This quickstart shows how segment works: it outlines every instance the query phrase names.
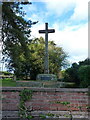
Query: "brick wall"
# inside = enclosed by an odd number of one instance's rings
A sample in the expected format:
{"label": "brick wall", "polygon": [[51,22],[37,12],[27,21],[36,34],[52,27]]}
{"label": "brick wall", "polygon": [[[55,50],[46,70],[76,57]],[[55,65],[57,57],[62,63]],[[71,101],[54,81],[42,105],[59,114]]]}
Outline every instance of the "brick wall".
{"label": "brick wall", "polygon": [[[27,88],[33,91],[32,99],[26,102],[26,106],[28,106],[31,110],[32,108],[32,114],[36,115],[37,114],[41,113],[50,112],[63,115],[64,113],[68,111],[68,109],[68,107],[60,103],[63,102],[70,102],[70,106],[71,106],[69,109],[71,109],[72,110],[74,115],[79,115],[83,117],[87,111],[86,106],[88,106],[88,102],[89,98],[88,93],[88,89],[81,89],[59,88]],[[25,88],[19,87],[5,87],[3,88],[2,89],[2,105],[3,117],[12,117],[12,115],[18,117],[18,106],[20,101],[20,97],[19,95],[20,91],[24,89]],[[81,106],[81,112],[79,108],[77,107]]]}

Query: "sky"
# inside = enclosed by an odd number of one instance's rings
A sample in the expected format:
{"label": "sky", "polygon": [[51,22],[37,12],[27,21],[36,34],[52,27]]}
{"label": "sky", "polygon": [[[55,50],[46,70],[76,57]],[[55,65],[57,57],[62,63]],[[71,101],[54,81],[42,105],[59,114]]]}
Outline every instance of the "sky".
{"label": "sky", "polygon": [[[25,20],[39,21],[37,24],[32,26],[31,31],[32,31],[31,34],[32,38],[38,37],[42,37],[41,36],[45,38],[45,35],[43,34],[39,34],[39,32],[37,31],[45,29],[45,23],[48,23],[49,28],[51,29],[55,29],[55,33],[51,33],[50,32],[48,40],[52,40],[58,45],[56,46],[62,47],[64,51],[69,55],[68,60],[70,64],[81,61],[85,60],[88,56],[88,54],[90,55],[88,52],[90,48],[88,44],[88,4],[89,0],[30,0],[31,3],[32,1],[32,5],[29,5],[23,6],[23,8],[26,13]],[[1,66],[2,66],[1,64],[0,68],[1,70]]]}
{"label": "sky", "polygon": [[39,36],[45,37],[45,35],[43,34],[39,34],[38,30],[44,30],[45,28],[45,23],[49,22],[48,23],[48,25],[50,29],[55,29],[55,33],[51,33],[50,32],[48,40],[53,40],[57,45],[58,46],[62,47],[65,52],[69,55],[68,59],[70,63],[71,64],[75,62],[77,62],[85,60],[88,56],[88,4],[89,0],[35,0],[30,0],[32,3],[32,5],[28,5],[24,7],[24,9],[27,14],[25,17],[25,19],[35,21],[39,21],[36,25],[32,26],[31,30],[32,32],[31,34],[33,39],[35,37],[41,37]]}

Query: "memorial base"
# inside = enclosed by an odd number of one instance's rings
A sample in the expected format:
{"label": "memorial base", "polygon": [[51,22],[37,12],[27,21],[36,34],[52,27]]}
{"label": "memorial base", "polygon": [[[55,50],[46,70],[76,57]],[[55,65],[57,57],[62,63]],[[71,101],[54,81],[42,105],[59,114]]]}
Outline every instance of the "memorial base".
{"label": "memorial base", "polygon": [[56,75],[52,74],[38,74],[36,80],[51,81],[57,81],[57,79]]}

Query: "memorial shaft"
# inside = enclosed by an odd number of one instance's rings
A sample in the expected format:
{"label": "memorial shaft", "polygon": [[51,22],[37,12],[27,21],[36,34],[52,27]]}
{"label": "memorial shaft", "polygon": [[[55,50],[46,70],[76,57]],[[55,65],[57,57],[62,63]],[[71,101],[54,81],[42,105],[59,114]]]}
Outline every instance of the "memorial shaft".
{"label": "memorial shaft", "polygon": [[49,62],[48,49],[48,23],[45,24],[46,29],[45,40],[45,59],[44,66],[45,66],[44,69],[45,67],[44,72],[45,74],[49,74]]}
{"label": "memorial shaft", "polygon": [[54,33],[56,31],[53,29],[48,29],[48,23],[45,23],[45,30],[39,30],[39,33],[45,33],[45,55],[44,68],[44,72],[45,74],[49,74],[49,60],[48,47],[48,33]]}

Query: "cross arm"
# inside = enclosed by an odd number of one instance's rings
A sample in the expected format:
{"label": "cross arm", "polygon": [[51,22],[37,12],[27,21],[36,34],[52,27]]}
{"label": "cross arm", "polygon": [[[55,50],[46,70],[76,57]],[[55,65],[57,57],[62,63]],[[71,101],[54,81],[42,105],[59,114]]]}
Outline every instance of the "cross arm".
{"label": "cross arm", "polygon": [[[50,29],[48,30],[47,31],[49,33],[54,33],[55,31],[55,29]],[[46,30],[39,30],[39,33],[46,33],[46,31]]]}

